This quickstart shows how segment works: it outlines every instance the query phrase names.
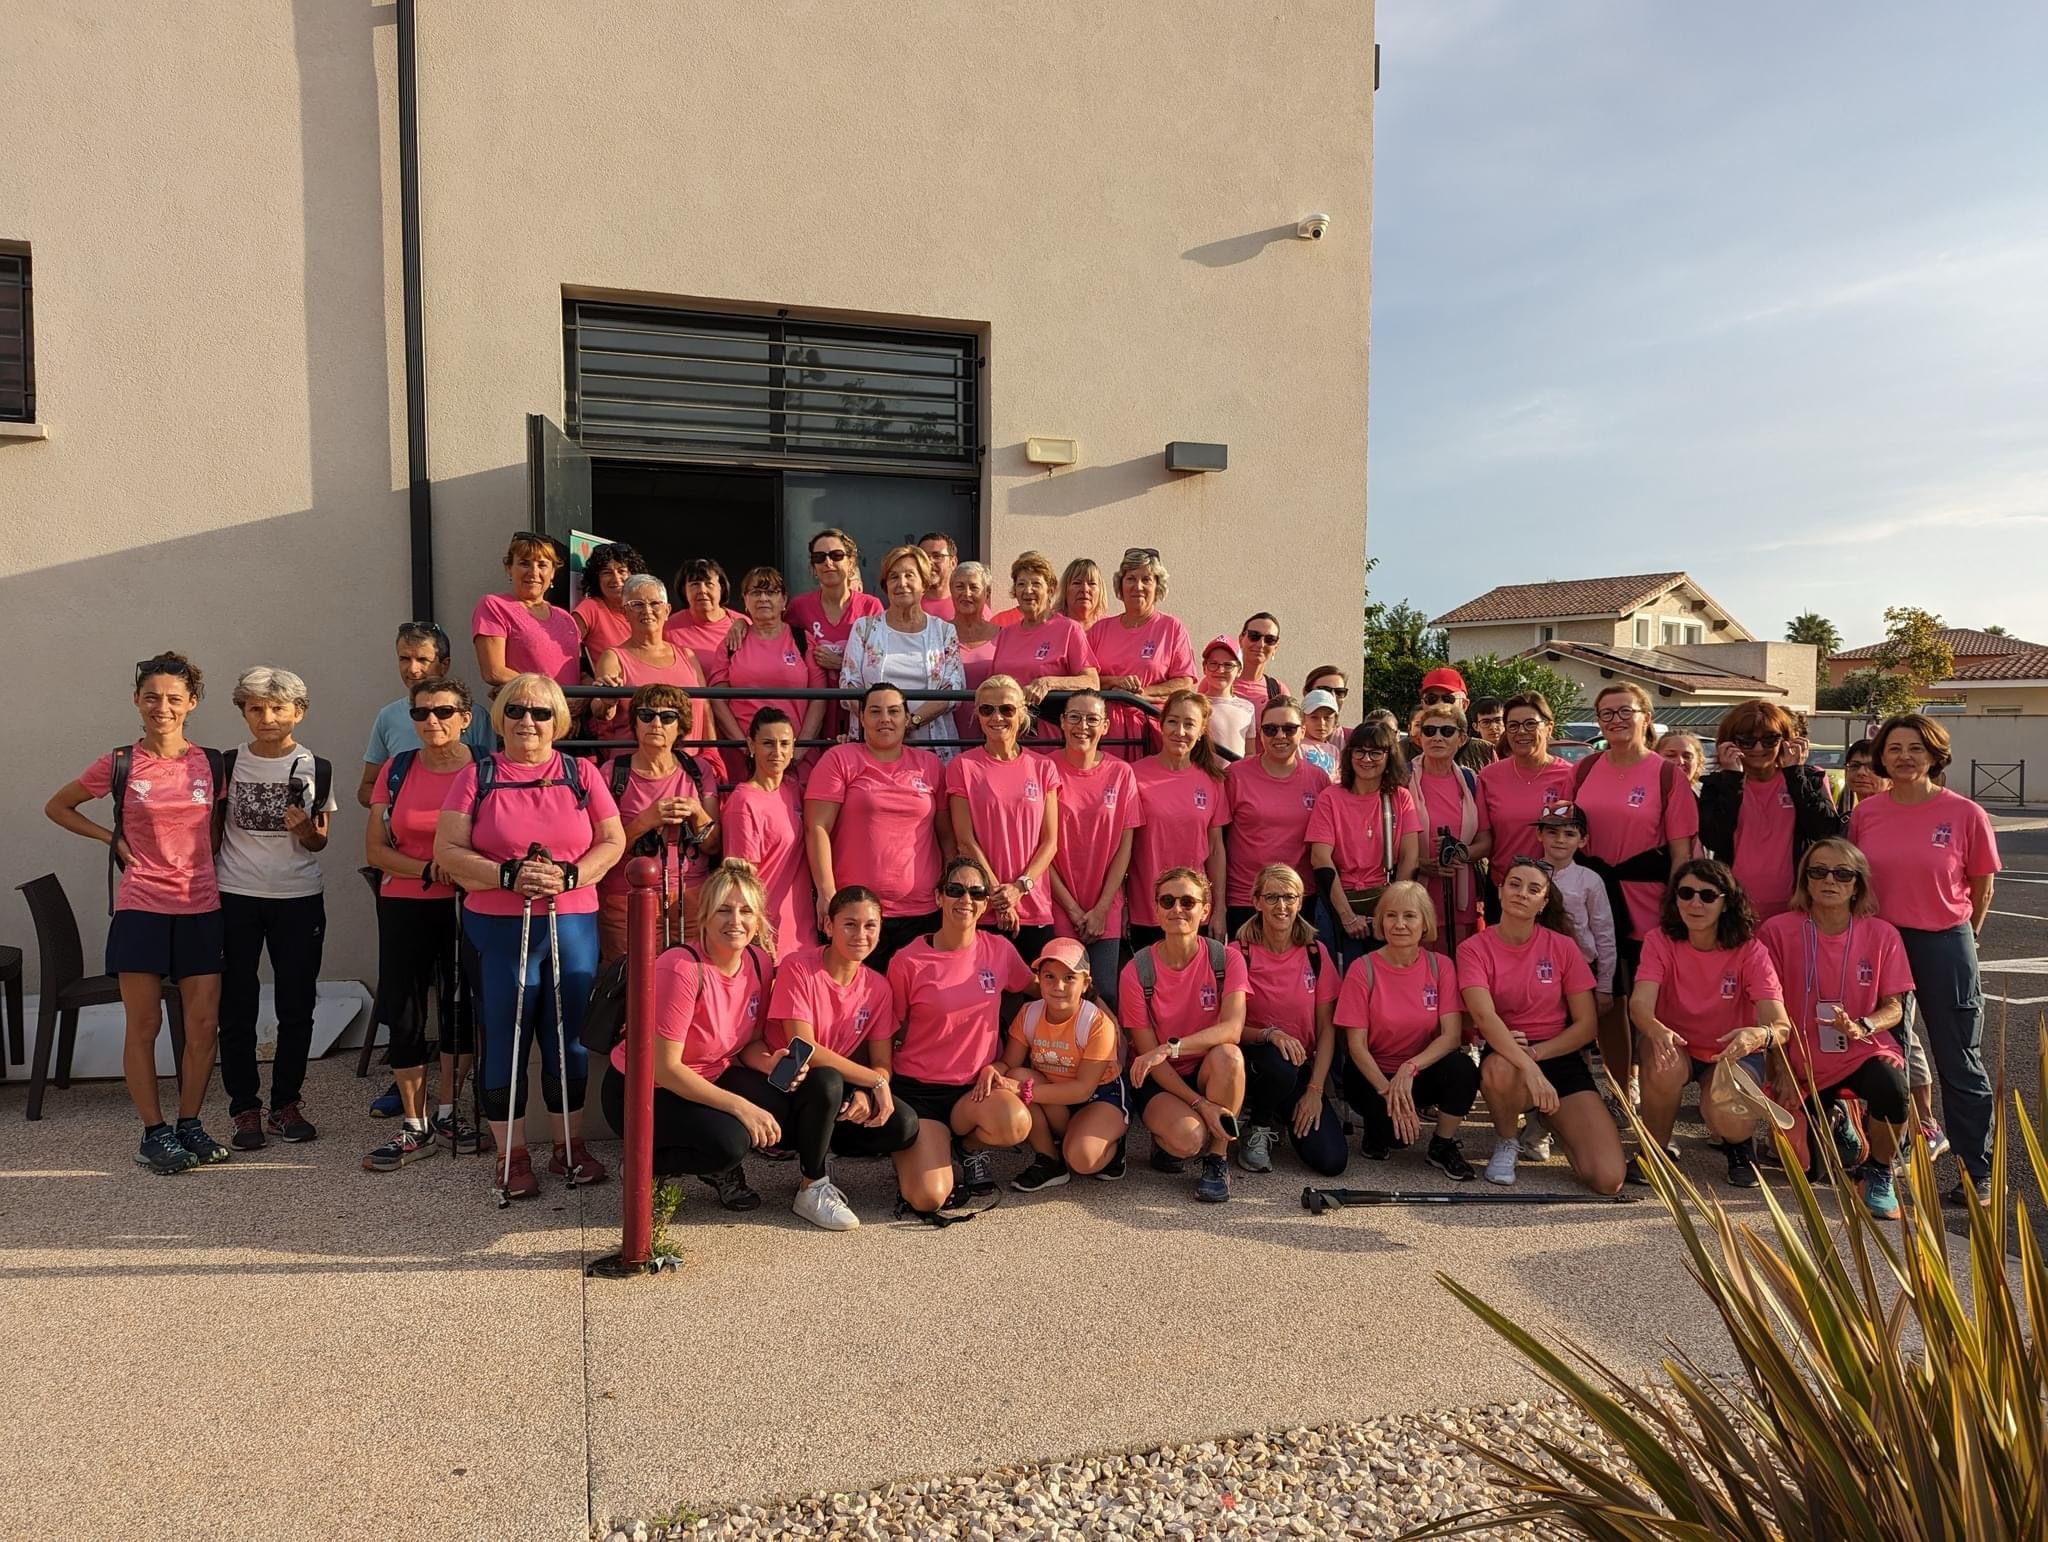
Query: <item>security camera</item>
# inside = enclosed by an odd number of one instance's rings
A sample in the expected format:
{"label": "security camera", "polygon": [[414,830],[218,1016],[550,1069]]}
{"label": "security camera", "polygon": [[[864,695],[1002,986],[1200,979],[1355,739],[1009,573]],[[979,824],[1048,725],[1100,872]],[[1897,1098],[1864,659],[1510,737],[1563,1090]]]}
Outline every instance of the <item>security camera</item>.
{"label": "security camera", "polygon": [[1297,235],[1300,240],[1319,240],[1323,238],[1330,224],[1330,217],[1323,213],[1313,213],[1300,220],[1297,226]]}

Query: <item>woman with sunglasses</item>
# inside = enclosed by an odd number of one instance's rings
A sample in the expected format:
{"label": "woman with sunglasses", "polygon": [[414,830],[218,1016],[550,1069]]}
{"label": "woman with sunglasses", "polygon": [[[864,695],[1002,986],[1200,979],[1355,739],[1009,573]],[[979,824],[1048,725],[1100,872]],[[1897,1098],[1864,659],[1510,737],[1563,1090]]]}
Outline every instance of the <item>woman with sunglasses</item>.
{"label": "woman with sunglasses", "polygon": [[810,656],[831,676],[843,668],[846,642],[854,623],[862,617],[879,614],[884,607],[876,597],[858,591],[858,546],[850,534],[837,527],[828,527],[814,535],[808,543],[808,560],[818,587],[790,598],[786,614],[791,625],[807,633]]}
{"label": "woman with sunglasses", "polygon": [[[1676,764],[1655,755],[1650,742],[1655,722],[1647,693],[1632,683],[1618,682],[1604,687],[1594,698],[1595,715],[1606,745],[1574,767],[1572,801],[1587,815],[1588,835],[1577,861],[1607,884],[1616,929],[1617,993],[1625,996],[1645,940],[1657,930],[1669,879],[1693,854],[1693,842],[1699,831],[1699,804]],[[1621,1088],[1629,1087],[1633,1045],[1627,1013],[1619,1006],[1601,1016],[1599,1043],[1603,1065]]]}
{"label": "woman with sunglasses", "polygon": [[1728,865],[1762,921],[1789,911],[1801,857],[1814,842],[1841,834],[1843,823],[1824,786],[1809,775],[1803,765],[1784,766],[1780,752],[1796,730],[1791,715],[1774,703],[1753,699],[1731,708],[1717,727],[1717,739],[1738,745],[1743,757],[1742,773],[1716,771],[1702,781],[1698,795],[1700,841],[1710,855]]}
{"label": "woman with sunglasses", "polygon": [[904,743],[910,712],[900,687],[880,681],[867,687],[860,702],[861,740],[831,747],[820,759],[805,789],[805,842],[820,931],[827,925],[826,901],[842,887],[857,884],[879,894],[883,908],[882,936],[869,960],[870,968],[885,969],[897,950],[915,936],[931,931],[941,920],[930,899],[939,881],[943,861],[953,854],[952,823],[944,792],[945,766],[932,751]]}
{"label": "woman with sunglasses", "polygon": [[1346,1159],[1344,1131],[1335,1113],[1325,1105],[1325,1093],[1335,1052],[1334,1014],[1340,985],[1339,971],[1303,913],[1306,888],[1294,864],[1272,863],[1255,874],[1255,909],[1235,932],[1235,948],[1244,955],[1247,974],[1246,1023],[1240,1043],[1245,1064],[1244,1131],[1237,1158],[1246,1172],[1270,1172],[1272,1148],[1284,1129],[1298,1158],[1315,1173],[1331,1177],[1343,1171]]}
{"label": "woman with sunglasses", "polygon": [[[1811,1140],[1816,1127],[1830,1129],[1845,1169],[1860,1184],[1866,1209],[1881,1219],[1899,1213],[1892,1170],[1901,1132],[1911,1110],[1904,1059],[1892,1036],[1904,1021],[1903,1002],[1913,983],[1902,940],[1894,926],[1878,917],[1867,858],[1845,839],[1823,838],[1806,853],[1789,911],[1764,922],[1758,933],[1783,986],[1792,1028],[1788,1059],[1805,1121],[1794,1133],[1795,1148]],[[1840,1097],[1849,1091],[1867,1111],[1864,1132],[1859,1134]],[[1818,1164],[1808,1149],[1808,1172],[1816,1175]]]}
{"label": "woman with sunglasses", "polygon": [[[478,1150],[477,1131],[458,1115],[460,1087],[473,1069],[474,1012],[457,1010],[456,971],[468,965],[459,955],[460,919],[457,889],[433,865],[433,848],[440,812],[458,775],[473,763],[465,737],[471,715],[471,697],[461,680],[429,678],[416,683],[411,692],[411,716],[419,747],[397,772],[398,787],[392,795],[393,761],[379,767],[365,839],[366,861],[377,873],[378,980],[372,1032],[381,1024],[389,1035],[389,1061],[400,1104],[397,1133],[363,1158],[365,1171],[391,1172],[431,1154],[438,1143],[452,1154]],[[440,1073],[438,1106],[430,1120],[425,1083],[428,1034],[427,999],[430,989],[437,999]]]}
{"label": "woman with sunglasses", "polygon": [[725,794],[719,813],[720,846],[727,855],[742,858],[754,866],[766,894],[776,956],[786,959],[816,939],[818,913],[805,844],[805,821],[801,796],[788,771],[795,758],[795,730],[786,713],[775,707],[762,707],[750,725],[748,739],[751,774]]}
{"label": "woman with sunglasses", "polygon": [[1541,858],[1514,856],[1496,871],[1501,920],[1460,944],[1455,961],[1463,1006],[1483,1040],[1480,1084],[1495,1131],[1495,1143],[1483,1175],[1494,1184],[1514,1184],[1520,1145],[1518,1127],[1524,1111],[1541,1113],[1552,1136],[1564,1146],[1575,1177],[1598,1194],[1616,1194],[1624,1182],[1624,1161],[1618,1133],[1598,1091],[1586,1053],[1596,1029],[1594,983],[1547,865]]}
{"label": "woman with sunglasses", "polygon": [[[1209,701],[1193,690],[1180,690],[1167,699],[1160,719],[1161,749],[1133,766],[1139,812],[1128,883],[1131,943],[1134,949],[1158,941],[1164,934],[1164,923],[1150,902],[1160,874],[1183,865],[1204,872],[1214,892],[1221,893],[1228,878],[1224,830],[1230,816],[1223,766],[1207,734]],[[1211,934],[1220,941],[1227,930],[1221,912],[1206,919]]]}
{"label": "woman with sunglasses", "polygon": [[[635,728],[636,748],[624,765],[614,763],[604,777],[615,797],[628,853],[658,856],[664,870],[661,889],[671,912],[657,926],[679,940],[693,936],[695,903],[705,875],[716,863],[719,844],[719,806],[716,780],[691,757],[677,755],[674,748],[690,708],[689,696],[677,686],[657,682],[637,688],[625,712]],[[628,886],[623,859],[600,880],[598,921],[601,960],[607,962],[626,953]]]}
{"label": "woman with sunglasses", "polygon": [[551,537],[525,530],[513,536],[503,562],[510,586],[509,593],[482,596],[472,611],[471,632],[482,681],[494,693],[518,675],[531,672],[544,675],[562,685],[577,684],[583,638],[571,614],[550,604],[547,598],[560,564],[560,549]]}
{"label": "woman with sunglasses", "polygon": [[[1457,762],[1476,773],[1497,758],[1493,746],[1470,732],[1471,718],[1468,693],[1463,674],[1454,667],[1442,666],[1426,672],[1419,689],[1419,709],[1448,707],[1455,710],[1468,726],[1465,740],[1456,755]],[[1412,738],[1415,717],[1411,713],[1409,723],[1411,738],[1401,746],[1404,754],[1412,760],[1418,757],[1422,746]]]}
{"label": "woman with sunglasses", "polygon": [[[493,725],[506,747],[459,772],[437,822],[433,865],[465,893],[462,927],[478,958],[476,986],[482,1049],[479,1090],[497,1150],[510,1152],[505,1189],[511,1198],[533,1198],[540,1192],[523,1129],[528,1053],[535,1038],[541,1040],[543,1099],[551,1115],[562,1117],[563,1077],[568,1078],[567,1141],[557,1139],[547,1171],[585,1183],[601,1182],[607,1173],[579,1137],[588,1062],[579,1031],[599,962],[596,885],[624,854],[625,840],[617,806],[604,778],[587,762],[570,762],[553,746],[570,728],[568,705],[557,681],[529,672],[505,683],[492,706]],[[541,1001],[549,978],[558,982],[563,1009],[559,1034],[540,1031],[550,1018]],[[520,963],[525,963],[524,998],[529,1022],[515,1025]]]}
{"label": "woman with sunglasses", "polygon": [[1262,611],[1252,614],[1242,625],[1237,640],[1243,670],[1234,683],[1235,692],[1261,710],[1269,700],[1290,695],[1285,684],[1266,672],[1281,642],[1278,619],[1269,612]]}
{"label": "woman with sunglasses", "polygon": [[[687,692],[706,684],[702,662],[690,648],[672,640],[666,633],[672,610],[666,585],[649,573],[632,574],[623,582],[621,605],[631,631],[617,645],[593,652],[593,684],[635,689],[652,684],[665,684]],[[636,724],[627,698],[596,698],[588,703],[591,736],[620,741],[620,755],[637,739]],[[686,698],[690,701],[686,730],[677,737],[702,743],[713,737],[710,702],[700,698]],[[706,747],[686,751],[717,765],[716,752]]]}
{"label": "woman with sunglasses", "polygon": [[[163,1176],[230,1159],[228,1150],[205,1132],[200,1117],[216,1054],[225,937],[211,837],[216,804],[223,795],[213,753],[187,741],[183,726],[205,691],[200,669],[183,655],[168,651],[136,665],[133,701],[141,719],[141,736],[125,750],[125,778],[117,812],[118,833],[78,812],[81,804],[113,793],[118,750],[101,756],[48,800],[44,812],[60,828],[106,845],[120,873],[106,948],[106,969],[119,983],[125,1019],[123,1074],[132,1104],[145,1125],[135,1163]],[[181,996],[185,1036],[176,1125],[162,1119],[155,1058],[166,978]]]}
{"label": "woman with sunglasses", "polygon": [[1223,774],[1230,822],[1227,841],[1226,930],[1235,937],[1253,918],[1261,872],[1278,862],[1305,876],[1308,865],[1308,826],[1318,795],[1331,784],[1322,770],[1300,757],[1304,718],[1298,706],[1283,695],[1271,699],[1259,714],[1258,755],[1232,763]]}
{"label": "woman with sunglasses", "polygon": [[[729,641],[713,665],[709,684],[760,690],[759,697],[720,698],[712,706],[720,737],[745,741],[755,712],[774,704],[798,725],[798,743],[815,738],[824,715],[824,699],[774,699],[770,693],[782,689],[823,689],[830,683],[819,662],[808,654],[808,638],[784,619],[785,584],[780,572],[769,566],[751,568],[741,583],[749,620],[745,635]],[[741,781],[749,771],[744,745],[724,750],[728,781]]]}
{"label": "woman with sunglasses", "polygon": [[[411,688],[422,680],[448,677],[451,664],[450,644],[444,629],[434,622],[402,622],[396,632],[396,660],[402,695],[378,709],[364,754],[357,792],[358,806],[369,809],[377,777],[388,762],[399,753],[420,746],[408,713],[412,707]],[[474,753],[483,753],[495,748],[487,717],[472,717],[464,738]]]}
{"label": "woman with sunglasses", "polygon": [[624,609],[624,583],[631,576],[650,572],[644,557],[628,544],[615,542],[596,545],[585,559],[581,575],[582,595],[571,612],[585,652],[592,660],[623,642],[631,632],[631,618]]}
{"label": "woman with sunglasses", "polygon": [[1484,819],[1492,832],[1493,865],[1498,869],[1517,856],[1541,859],[1542,847],[1535,822],[1546,807],[1572,803],[1573,765],[1548,753],[1555,717],[1546,696],[1533,690],[1510,697],[1503,706],[1503,740],[1507,753],[1479,772],[1479,796]]}
{"label": "woman with sunglasses", "polygon": [[1021,1083],[1003,1074],[999,1061],[1004,994],[1021,994],[1032,985],[1032,973],[1009,939],[980,925],[996,885],[979,859],[962,853],[947,862],[931,895],[939,907],[936,931],[912,939],[890,959],[887,974],[898,1033],[869,1043],[873,1066],[890,1076],[892,1096],[920,1116],[916,1142],[894,1155],[899,1187],[910,1208],[926,1215],[945,1207],[954,1194],[954,1153],[959,1152],[965,1192],[978,1197],[996,1192],[989,1150],[1014,1146],[1028,1139],[1032,1122]]}
{"label": "woman with sunglasses", "polygon": [[[1011,564],[1011,593],[1016,605],[1016,620],[1000,630],[990,662],[990,673],[1010,676],[1022,685],[1027,702],[1036,712],[1050,693],[1092,690],[1098,685],[1098,673],[1082,626],[1050,608],[1058,580],[1047,558],[1034,551],[1024,552]],[[1038,738],[1054,745],[1060,741],[1057,714],[1044,721]]]}
{"label": "woman with sunglasses", "polygon": [[1055,759],[1021,747],[1018,737],[1028,716],[1022,687],[1008,676],[990,675],[977,689],[973,709],[984,744],[957,757],[946,769],[949,812],[957,852],[980,860],[998,879],[983,923],[1009,936],[1023,956],[1035,958],[1054,935],[1052,891],[1047,879],[1057,849],[1061,776]]}
{"label": "woman with sunglasses", "polygon": [[[1628,1012],[1640,1038],[1641,1111],[1644,1128],[1659,1146],[1668,1146],[1684,1087],[1696,1079],[1704,1087],[1718,1060],[1739,1060],[1761,1087],[1767,1078],[1766,1053],[1790,1036],[1780,983],[1769,953],[1755,937],[1757,919],[1741,887],[1724,865],[1707,858],[1685,862],[1670,883],[1658,929],[1645,938]],[[1754,1119],[1732,1119],[1702,1098],[1702,1116],[1711,1134],[1725,1144],[1730,1185],[1755,1187]]]}
{"label": "woman with sunglasses", "polygon": [[1101,753],[1101,740],[1109,723],[1106,705],[1098,692],[1088,688],[1068,695],[1059,721],[1065,741],[1056,758],[1061,781],[1058,837],[1049,880],[1054,900],[1055,934],[1082,942],[1088,953],[1091,979],[1112,1013],[1117,1009],[1116,984],[1125,924],[1125,881],[1143,811],[1132,764]]}
{"label": "woman with sunglasses", "polygon": [[1069,562],[1058,583],[1058,613],[1073,621],[1086,632],[1109,612],[1105,608],[1106,589],[1100,567],[1092,558],[1078,557]]}
{"label": "woman with sunglasses", "polygon": [[1395,1146],[1411,1146],[1421,1135],[1423,1109],[1438,1110],[1424,1160],[1456,1182],[1470,1182],[1477,1176],[1460,1149],[1456,1135],[1481,1086],[1479,1067],[1464,1049],[1464,1026],[1455,963],[1426,945],[1435,940],[1436,924],[1428,892],[1418,883],[1395,883],[1383,890],[1373,919],[1386,945],[1351,966],[1335,1008],[1335,1024],[1344,1030],[1347,1056],[1343,1081],[1346,1099],[1363,1120],[1362,1154],[1373,1160],[1387,1161]]}
{"label": "woman with sunglasses", "polygon": [[1178,866],[1159,875],[1150,896],[1162,926],[1161,940],[1144,946],[1120,974],[1119,999],[1133,1054],[1129,1072],[1137,1108],[1153,1140],[1152,1165],[1158,1172],[1181,1173],[1188,1158],[1200,1155],[1196,1199],[1219,1204],[1229,1198],[1226,1156],[1246,1094],[1246,1068],[1240,1044],[1244,1029],[1249,978],[1243,953],[1205,934],[1214,894],[1210,878],[1195,868]]}
{"label": "woman with sunglasses", "polygon": [[[1138,695],[1150,702],[1164,704],[1177,692],[1193,689],[1198,672],[1188,632],[1178,618],[1158,608],[1167,595],[1169,575],[1156,549],[1135,547],[1125,553],[1115,577],[1115,594],[1122,606],[1121,612],[1104,615],[1089,628],[1089,643],[1104,689]],[[1116,705],[1111,712],[1111,739],[1132,741],[1112,747],[1120,758],[1136,761],[1159,740],[1147,714],[1140,706]]]}
{"label": "woman with sunglasses", "polygon": [[1472,935],[1478,925],[1481,883],[1474,865],[1484,861],[1492,849],[1492,832],[1479,788],[1479,773],[1458,759],[1469,738],[1465,715],[1458,706],[1442,703],[1421,706],[1412,719],[1411,734],[1423,753],[1413,766],[1410,786],[1416,805],[1420,831],[1418,869],[1437,916],[1444,917],[1445,935],[1432,923],[1430,944],[1439,952],[1454,956],[1458,939]]}
{"label": "woman with sunglasses", "polygon": [[1016,1083],[1030,1113],[1032,1161],[1009,1185],[1021,1194],[1064,1185],[1076,1174],[1116,1181],[1123,1176],[1121,1149],[1128,1126],[1131,1094],[1120,1068],[1118,1024],[1096,995],[1087,952],[1075,939],[1057,938],[1048,941],[1033,967],[1038,999],[1026,1003],[1012,1019],[997,1077]]}
{"label": "woman with sunglasses", "polygon": [[2001,864],[1994,832],[1982,807],[1941,784],[1952,754],[1948,732],[1925,714],[1910,713],[1887,718],[1873,737],[1875,761],[1889,780],[1889,788],[1859,802],[1850,817],[1848,835],[1868,858],[1881,915],[1899,930],[1913,974],[1918,1021],[1914,1036],[1925,1040],[1940,1078],[1950,1143],[1967,1177],[1944,1195],[1944,1204],[1960,1205],[1973,1193],[1981,1200],[1988,1195],[1993,1105],[1992,1089],[1981,1058],[1982,987],[1977,945]]}
{"label": "woman with sunglasses", "polygon": [[1420,822],[1399,747],[1400,735],[1390,716],[1369,716],[1348,734],[1338,784],[1321,789],[1307,827],[1309,861],[1322,903],[1322,939],[1345,968],[1375,945],[1370,921],[1381,888],[1388,883],[1413,879],[1420,859]]}
{"label": "woman with sunglasses", "polygon": [[[923,602],[933,583],[932,557],[920,546],[906,545],[893,548],[882,560],[880,578],[888,599],[884,613],[859,619],[850,632],[839,684],[844,688],[864,690],[874,683],[889,683],[904,691],[960,691],[966,687],[957,634],[951,621],[928,611]],[[954,738],[953,702],[922,699],[908,709],[908,735],[915,743]],[[952,747],[933,745],[942,760],[952,758]]]}

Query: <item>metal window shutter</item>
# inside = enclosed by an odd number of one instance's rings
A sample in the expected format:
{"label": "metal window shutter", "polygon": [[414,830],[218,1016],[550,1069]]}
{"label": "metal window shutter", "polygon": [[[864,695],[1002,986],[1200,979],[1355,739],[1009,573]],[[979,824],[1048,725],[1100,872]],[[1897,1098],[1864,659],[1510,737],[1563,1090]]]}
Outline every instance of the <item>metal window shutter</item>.
{"label": "metal window shutter", "polygon": [[0,420],[33,422],[35,410],[31,353],[29,265],[26,255],[0,250]]}

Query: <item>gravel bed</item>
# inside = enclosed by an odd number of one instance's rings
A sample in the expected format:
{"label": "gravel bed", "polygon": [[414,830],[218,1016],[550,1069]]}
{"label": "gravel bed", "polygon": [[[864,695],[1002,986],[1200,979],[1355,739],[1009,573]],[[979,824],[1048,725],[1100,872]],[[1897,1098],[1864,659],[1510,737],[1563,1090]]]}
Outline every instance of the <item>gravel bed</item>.
{"label": "gravel bed", "polygon": [[1535,1438],[1563,1439],[1583,1447],[1599,1444],[1597,1430],[1567,1403],[1559,1399],[1327,1425],[1174,1446],[1150,1452],[1111,1454],[1002,1468],[986,1474],[903,1482],[856,1494],[816,1494],[783,1503],[601,1525],[592,1534],[601,1542],[732,1542],[742,1539],[956,1539],[961,1542],[1133,1539],[1393,1537],[1436,1518],[1500,1503],[1508,1493],[1492,1483],[1493,1468],[1461,1444],[1460,1436],[1533,1456]]}

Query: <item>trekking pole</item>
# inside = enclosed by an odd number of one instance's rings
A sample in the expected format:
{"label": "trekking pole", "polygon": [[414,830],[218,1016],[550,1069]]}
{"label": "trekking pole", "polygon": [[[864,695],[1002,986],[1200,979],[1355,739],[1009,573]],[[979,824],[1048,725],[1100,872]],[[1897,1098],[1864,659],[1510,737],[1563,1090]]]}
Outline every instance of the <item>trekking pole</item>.
{"label": "trekking pole", "polygon": [[1445,921],[1444,929],[1448,956],[1455,958],[1457,950],[1457,884],[1456,858],[1464,852],[1463,844],[1454,838],[1448,826],[1439,826],[1438,866],[1445,871],[1442,880],[1445,903],[1443,909]]}
{"label": "trekking pole", "polygon": [[1502,1193],[1447,1191],[1407,1191],[1354,1188],[1320,1188],[1311,1186],[1302,1189],[1302,1207],[1315,1216],[1346,1207],[1405,1205],[1622,1205],[1638,1203],[1640,1196],[1622,1193],[1609,1196],[1587,1193]]}
{"label": "trekking pole", "polygon": [[[516,1089],[523,1085],[523,1063],[521,1039],[529,952],[529,934],[532,920],[533,898],[523,895],[521,928],[519,935],[511,1063],[511,1079],[507,1087],[507,1126],[500,1183],[497,1190],[497,1204],[500,1209],[508,1208],[510,1201],[510,1168],[514,1143],[512,1133],[516,1118],[513,1107]],[[482,1025],[479,1023],[479,1047],[482,1041]],[[480,1084],[482,1070],[479,1065],[477,1075]]]}
{"label": "trekking pole", "polygon": [[567,1188],[573,1191],[576,1187],[575,1154],[570,1128],[569,1089],[566,1062],[566,1028],[563,1014],[562,973],[557,923],[557,896],[551,895],[545,899],[549,950],[549,972],[552,979],[555,1026],[558,1051],[558,1071],[561,1095],[560,1120]]}

